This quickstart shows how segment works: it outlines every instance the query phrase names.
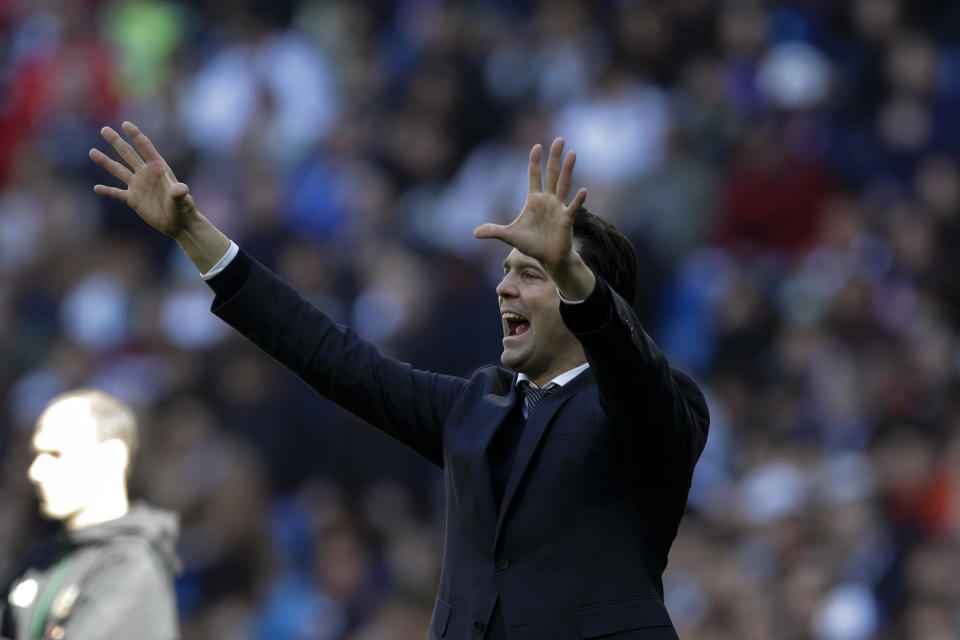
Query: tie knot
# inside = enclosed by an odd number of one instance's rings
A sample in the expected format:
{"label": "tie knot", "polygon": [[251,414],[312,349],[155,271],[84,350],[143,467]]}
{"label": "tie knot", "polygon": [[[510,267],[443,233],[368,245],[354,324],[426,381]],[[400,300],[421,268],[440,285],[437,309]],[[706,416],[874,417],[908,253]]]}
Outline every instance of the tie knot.
{"label": "tie knot", "polygon": [[520,389],[524,396],[524,401],[528,414],[546,397],[553,393],[560,386],[552,382],[541,388],[526,380],[522,380],[520,385]]}

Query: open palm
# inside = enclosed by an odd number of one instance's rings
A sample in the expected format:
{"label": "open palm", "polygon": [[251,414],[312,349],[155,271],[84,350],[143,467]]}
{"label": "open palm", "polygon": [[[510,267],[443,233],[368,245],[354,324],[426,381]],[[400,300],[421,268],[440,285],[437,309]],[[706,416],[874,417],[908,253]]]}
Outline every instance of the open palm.
{"label": "open palm", "polygon": [[99,184],[93,190],[99,195],[115,199],[128,205],[145,221],[153,227],[169,236],[174,237],[183,229],[188,218],[195,210],[195,205],[186,185],[178,181],[169,166],[150,141],[133,123],[125,122],[121,126],[136,146],[136,150],[111,127],[104,127],[100,133],[117,152],[125,164],[115,161],[97,149],[91,149],[89,154],[92,160],[126,185],[126,190]]}
{"label": "open palm", "polygon": [[521,252],[538,260],[547,269],[564,261],[573,249],[572,225],[575,215],[586,199],[586,189],[581,188],[570,203],[565,204],[571,185],[572,173],[576,158],[572,150],[560,162],[565,140],[558,138],[552,142],[545,173],[545,182],[541,185],[541,171],[540,166],[543,149],[538,143],[531,149],[528,171],[528,192],[525,204],[519,216],[508,225],[484,224],[473,230],[476,238],[497,238],[511,245]]}

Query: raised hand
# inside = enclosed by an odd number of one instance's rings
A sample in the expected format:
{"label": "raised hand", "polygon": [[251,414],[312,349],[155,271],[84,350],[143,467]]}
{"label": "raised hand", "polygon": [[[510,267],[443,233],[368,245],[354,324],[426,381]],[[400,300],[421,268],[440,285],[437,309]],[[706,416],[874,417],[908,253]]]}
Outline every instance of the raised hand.
{"label": "raised hand", "polygon": [[186,184],[178,181],[169,166],[147,137],[132,122],[123,122],[122,129],[136,146],[136,150],[112,128],[106,126],[100,131],[103,137],[116,151],[126,164],[115,161],[97,149],[91,149],[89,153],[92,160],[126,185],[126,190],[98,184],[93,189],[99,195],[115,199],[128,205],[146,222],[156,229],[173,238],[201,273],[206,273],[227,253],[231,241],[205,218],[197,209]]}
{"label": "raised hand", "polygon": [[128,205],[148,224],[167,235],[176,238],[197,213],[193,198],[189,195],[187,185],[178,181],[169,166],[144,133],[132,122],[123,122],[122,129],[136,146],[136,150],[114,130],[108,126],[101,128],[101,135],[116,151],[126,164],[116,161],[97,149],[91,149],[89,155],[92,160],[126,185],[126,190],[99,184],[95,185],[94,190],[98,195],[115,199]]}
{"label": "raised hand", "polygon": [[528,171],[528,192],[525,204],[519,216],[508,225],[484,224],[473,230],[476,238],[497,238],[514,247],[521,252],[538,260],[551,275],[569,259],[573,250],[573,220],[576,212],[584,203],[587,193],[586,188],[580,188],[570,203],[566,203],[571,185],[572,173],[576,158],[574,151],[568,152],[561,162],[564,140],[559,137],[552,142],[545,172],[545,183],[541,185],[541,162],[543,147],[537,143],[530,152]]}

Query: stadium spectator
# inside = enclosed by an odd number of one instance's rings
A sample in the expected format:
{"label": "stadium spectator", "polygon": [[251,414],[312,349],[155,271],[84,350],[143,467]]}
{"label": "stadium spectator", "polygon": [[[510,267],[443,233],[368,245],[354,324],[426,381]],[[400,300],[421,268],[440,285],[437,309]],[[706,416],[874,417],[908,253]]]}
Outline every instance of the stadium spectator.
{"label": "stadium spectator", "polygon": [[64,525],[58,536],[33,548],[12,576],[0,586],[0,635],[11,640],[132,637],[168,640],[180,635],[172,583],[180,568],[174,551],[179,524],[174,514],[137,503],[130,505],[125,481],[137,448],[137,425],[132,411],[111,395],[95,390],[80,390],[57,396],[39,417],[32,441],[35,457],[29,468],[29,478],[35,487],[43,515]]}

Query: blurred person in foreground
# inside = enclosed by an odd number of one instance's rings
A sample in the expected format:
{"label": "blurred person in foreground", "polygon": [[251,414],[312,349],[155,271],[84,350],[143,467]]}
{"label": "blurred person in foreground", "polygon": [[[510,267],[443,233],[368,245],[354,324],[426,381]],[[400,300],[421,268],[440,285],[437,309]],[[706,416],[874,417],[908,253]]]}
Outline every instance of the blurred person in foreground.
{"label": "blurred person in foreground", "polygon": [[122,125],[136,149],[109,126],[100,131],[126,165],[92,148],[90,158],[127,186],[126,190],[96,184],[95,193],[125,202],[153,227],[175,239],[215,292],[213,311],[322,394],[420,453],[444,471],[446,491],[446,537],[442,575],[431,623],[431,637],[535,639],[612,638],[653,640],[677,637],[663,602],[662,573],[686,503],[693,468],[705,444],[709,419],[703,396],[691,378],[672,368],[640,326],[629,304],[635,289],[636,255],[628,240],[611,225],[582,208],[587,192],[581,188],[567,205],[575,157],[572,152],[562,159],[563,139],[551,145],[544,180],[541,171],[542,147],[536,144],[530,153],[528,198],[518,218],[508,226],[485,224],[473,231],[477,238],[497,238],[512,246],[497,292],[504,334],[501,362],[514,371],[494,366],[481,369],[468,379],[421,371],[384,356],[350,330],[338,326],[276,276],[248,256],[198,212],[185,184],[179,182],[147,137],[132,122]]}
{"label": "blurred person in foreground", "polygon": [[79,390],[60,395],[50,403],[38,419],[31,443],[36,455],[27,474],[35,487],[43,515],[64,525],[58,537],[32,549],[11,578],[3,581],[0,614],[3,639],[20,640],[46,638],[170,640],[179,636],[175,596],[172,583],[180,565],[173,549],[179,527],[176,515],[127,500],[127,479],[138,438],[136,418],[130,408],[113,396],[97,390]]}

